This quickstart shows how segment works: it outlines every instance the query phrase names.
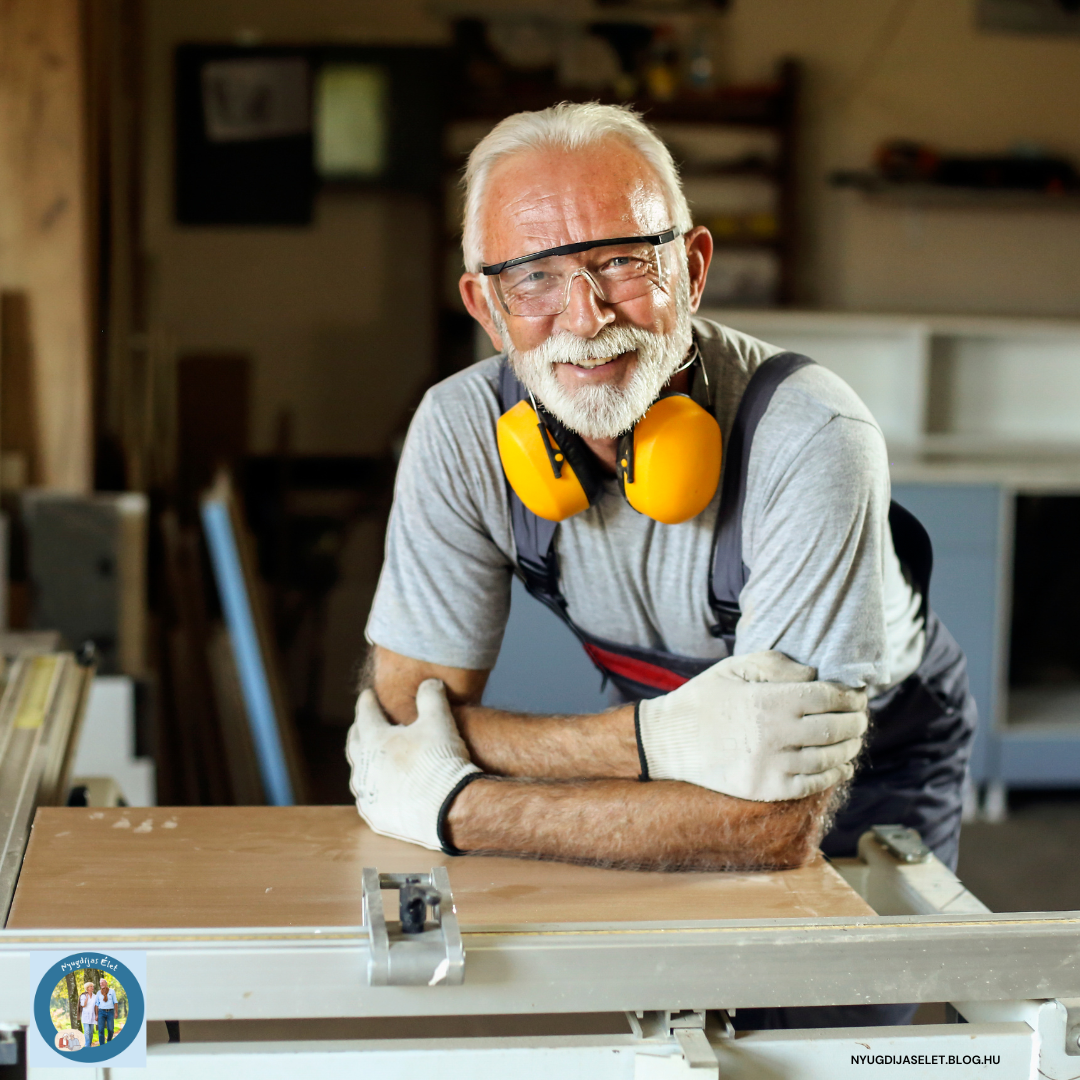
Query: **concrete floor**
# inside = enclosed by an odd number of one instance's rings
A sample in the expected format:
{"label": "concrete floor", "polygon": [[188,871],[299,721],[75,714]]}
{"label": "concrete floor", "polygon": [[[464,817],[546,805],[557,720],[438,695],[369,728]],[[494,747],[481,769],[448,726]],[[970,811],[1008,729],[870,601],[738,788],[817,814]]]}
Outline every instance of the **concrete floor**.
{"label": "concrete floor", "polygon": [[976,823],[963,826],[958,874],[968,889],[995,912],[1080,910],[1080,791],[1047,791],[1043,792],[1014,792],[1010,794],[1008,820],[997,824]]}

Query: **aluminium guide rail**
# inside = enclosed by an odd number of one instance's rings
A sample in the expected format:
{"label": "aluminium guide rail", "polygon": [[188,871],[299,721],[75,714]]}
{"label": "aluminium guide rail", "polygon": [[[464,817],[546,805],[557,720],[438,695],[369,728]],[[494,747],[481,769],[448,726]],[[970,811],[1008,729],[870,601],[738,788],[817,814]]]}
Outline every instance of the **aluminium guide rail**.
{"label": "aluminium guide rail", "polygon": [[[457,986],[368,986],[368,937],[363,927],[63,931],[9,930],[0,932],[0,964],[8,975],[0,984],[0,1021],[25,1023],[24,978],[32,950],[79,951],[92,947],[147,950],[150,1019],[214,1019],[592,1012],[894,1002],[987,1001],[1080,997],[1080,912],[728,921],[673,924],[569,924],[558,926],[462,930],[466,959],[464,984]],[[288,970],[298,993],[282,996],[272,990],[282,970]],[[194,979],[205,989],[194,1000],[182,990]]]}

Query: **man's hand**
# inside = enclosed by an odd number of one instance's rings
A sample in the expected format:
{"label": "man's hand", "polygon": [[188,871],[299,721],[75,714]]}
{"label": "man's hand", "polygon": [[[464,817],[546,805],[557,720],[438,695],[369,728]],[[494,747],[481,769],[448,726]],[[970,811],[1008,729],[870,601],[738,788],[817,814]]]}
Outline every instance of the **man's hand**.
{"label": "man's hand", "polygon": [[440,851],[439,818],[444,802],[468,775],[481,772],[469,759],[468,751],[458,732],[441,681],[430,678],[421,683],[416,692],[417,719],[407,727],[391,724],[386,718],[372,689],[362,691],[357,704],[355,721],[348,734],[346,753],[352,769],[350,785],[362,817],[375,832]]}
{"label": "man's hand", "polygon": [[778,652],[766,652],[724,659],[665,696],[640,702],[638,709],[639,732],[650,778],[684,781],[739,798],[757,801],[799,800],[850,779],[868,722],[866,694],[834,683],[814,682],[815,669],[798,664]]}

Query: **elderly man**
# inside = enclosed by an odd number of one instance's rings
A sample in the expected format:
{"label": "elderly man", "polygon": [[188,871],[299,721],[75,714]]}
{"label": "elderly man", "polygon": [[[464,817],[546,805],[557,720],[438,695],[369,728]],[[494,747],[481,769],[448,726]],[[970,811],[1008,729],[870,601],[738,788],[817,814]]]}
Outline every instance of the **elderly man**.
{"label": "elderly man", "polygon": [[94,1002],[97,1011],[98,1037],[99,1044],[103,1045],[113,1038],[117,999],[115,992],[108,982],[107,978],[102,977]]}
{"label": "elderly man", "polygon": [[[822,843],[827,854],[851,854],[860,832],[874,823],[901,822],[919,829],[939,856],[955,866],[962,785],[974,718],[962,653],[926,604],[930,546],[918,523],[890,503],[886,452],[879,426],[851,390],[826,368],[705,320],[694,320],[712,253],[709,231],[693,226],[675,167],[661,141],[628,109],[571,104],[507,118],[475,148],[467,168],[462,297],[501,354],[433,387],[415,415],[401,460],[384,567],[366,632],[373,648],[348,747],[358,808],[373,829],[448,852],[495,852],[614,866],[678,869],[781,867],[801,864]],[[502,640],[513,573],[572,628],[625,703],[597,716],[534,716],[483,707],[479,701]],[[873,723],[864,749],[867,699]]]}

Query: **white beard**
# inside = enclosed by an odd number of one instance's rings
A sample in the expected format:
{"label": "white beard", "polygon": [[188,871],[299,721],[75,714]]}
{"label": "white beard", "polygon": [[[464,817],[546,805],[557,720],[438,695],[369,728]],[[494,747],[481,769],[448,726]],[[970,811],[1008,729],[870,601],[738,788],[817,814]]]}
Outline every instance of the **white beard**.
{"label": "white beard", "polygon": [[[684,273],[675,280],[676,324],[670,334],[658,334],[633,326],[607,326],[591,339],[559,330],[534,349],[519,353],[510,342],[501,312],[491,309],[515,374],[541,404],[566,427],[584,437],[598,440],[616,438],[631,429],[642,417],[684,361],[693,342],[688,281]],[[587,385],[570,391],[557,379],[556,363],[583,363],[603,357],[614,357],[627,352],[637,352],[637,363],[627,385]]]}

